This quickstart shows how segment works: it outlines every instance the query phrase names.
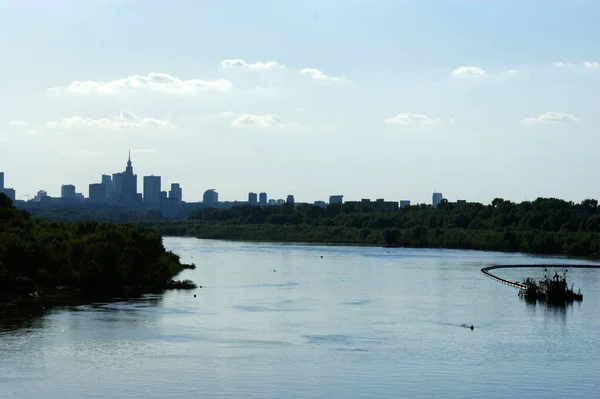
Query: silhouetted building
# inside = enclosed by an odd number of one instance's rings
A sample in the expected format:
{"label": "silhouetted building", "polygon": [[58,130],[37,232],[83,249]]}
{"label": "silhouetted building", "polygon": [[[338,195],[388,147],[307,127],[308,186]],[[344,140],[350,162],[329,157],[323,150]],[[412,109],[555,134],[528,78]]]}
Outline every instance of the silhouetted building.
{"label": "silhouetted building", "polygon": [[294,196],[292,195],[288,195],[286,201],[286,203],[293,205],[295,204]]}
{"label": "silhouetted building", "polygon": [[258,202],[258,198],[256,193],[252,192],[251,191],[248,195],[248,203],[251,205],[256,205]]}
{"label": "silhouetted building", "polygon": [[114,193],[114,199],[118,202],[130,206],[139,203],[141,195],[138,195],[137,190],[137,176],[133,172],[131,159],[129,154],[126,168],[124,172],[113,174],[113,182],[115,190]]}
{"label": "silhouetted building", "polygon": [[159,200],[160,202],[164,202],[168,200],[168,195],[167,191],[161,191],[159,194]]}
{"label": "silhouetted building", "polygon": [[269,199],[268,201],[268,205],[277,205],[277,200],[275,199]]}
{"label": "silhouetted building", "polygon": [[4,189],[4,172],[0,172],[0,190]]}
{"label": "silhouetted building", "polygon": [[465,200],[460,200],[460,199],[455,202],[458,204],[466,204],[467,201]]}
{"label": "silhouetted building", "polygon": [[207,205],[216,205],[218,202],[218,193],[213,189],[208,189],[203,195],[203,203]]}
{"label": "silhouetted building", "polygon": [[329,198],[329,204],[342,204],[343,202],[343,195],[331,195]]}
{"label": "silhouetted building", "polygon": [[443,198],[443,197],[442,193],[438,193],[434,192],[432,198],[432,203],[433,207],[437,207],[437,206],[441,201]]}
{"label": "silhouetted building", "polygon": [[400,208],[403,208],[410,207],[410,200],[400,200],[399,205],[400,203]]}
{"label": "silhouetted building", "polygon": [[182,200],[182,188],[181,188],[179,183],[172,183],[171,185],[171,189],[169,192],[169,199],[173,201],[181,202]]}
{"label": "silhouetted building", "polygon": [[285,202],[285,200],[281,199],[277,199],[276,201],[276,205],[283,205]]}
{"label": "silhouetted building", "polygon": [[44,197],[49,197],[46,191],[44,190],[39,190],[33,200],[36,202],[41,202]]}
{"label": "silhouetted building", "polygon": [[151,203],[156,203],[160,202],[161,184],[161,176],[144,176],[143,181],[144,181],[143,194],[143,198],[144,202]]}
{"label": "silhouetted building", "polygon": [[106,202],[107,195],[106,192],[106,184],[102,183],[94,183],[89,185],[89,198],[90,202],[95,203],[102,203]]}
{"label": "silhouetted building", "polygon": [[266,206],[268,202],[267,201],[267,193],[263,192],[262,191],[259,195],[259,205],[262,206]]}
{"label": "silhouetted building", "polygon": [[75,199],[76,189],[77,188],[73,185],[69,184],[65,185],[61,185],[61,198],[64,199]]}
{"label": "silhouetted building", "polygon": [[111,198],[115,190],[112,178],[110,175],[102,175],[101,185],[102,184],[105,186],[106,198]]}
{"label": "silhouetted building", "polygon": [[326,201],[314,201],[313,205],[321,208],[324,208],[328,205],[324,202]]}
{"label": "silhouetted building", "polygon": [[2,188],[1,190],[0,188],[0,192],[4,194],[12,200],[15,201],[16,199],[16,194],[14,189],[12,188]]}

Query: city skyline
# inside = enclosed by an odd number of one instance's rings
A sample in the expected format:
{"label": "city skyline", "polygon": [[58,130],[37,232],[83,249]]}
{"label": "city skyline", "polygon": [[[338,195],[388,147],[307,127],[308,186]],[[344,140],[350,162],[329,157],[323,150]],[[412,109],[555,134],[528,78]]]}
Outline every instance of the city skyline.
{"label": "city skyline", "polygon": [[[18,200],[44,189],[58,197],[62,184],[74,184],[80,193],[107,170],[122,170],[123,149],[131,148],[139,176],[160,175],[164,181],[180,183],[187,201],[200,201],[207,187],[217,187],[222,200],[244,200],[250,190],[280,199],[293,192],[296,201],[326,200],[333,193],[343,193],[346,199],[382,198],[430,204],[432,191],[439,190],[448,198],[490,203],[496,196],[517,202],[543,197],[557,197],[576,202],[600,196],[600,171],[590,166],[600,145],[595,97],[600,87],[600,27],[593,16],[600,14],[600,3],[544,1],[436,2],[428,1],[316,2],[228,1],[229,6],[206,1],[179,0],[169,5],[160,2],[80,1],[66,0],[51,6],[40,0],[26,0],[0,3],[0,35],[12,38],[0,44],[6,62],[0,63],[0,75],[9,77],[0,94],[0,170],[5,172],[5,187],[15,187]],[[249,19],[262,29],[244,29]]]}

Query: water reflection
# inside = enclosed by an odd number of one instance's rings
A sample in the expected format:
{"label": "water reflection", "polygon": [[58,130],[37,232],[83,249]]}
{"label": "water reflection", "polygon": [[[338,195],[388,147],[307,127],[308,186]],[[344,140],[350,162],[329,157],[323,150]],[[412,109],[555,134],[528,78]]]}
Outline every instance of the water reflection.
{"label": "water reflection", "polygon": [[[519,296],[520,302],[525,303],[528,311],[530,314],[535,315],[538,310],[543,311],[544,316],[558,321],[562,324],[566,324],[567,317],[567,310],[572,312],[574,304],[573,302],[566,302],[562,303],[548,302],[543,300],[539,300],[528,298],[526,298]],[[581,305],[578,302],[577,305]]]}
{"label": "water reflection", "polygon": [[28,301],[0,308],[0,334],[6,333],[20,329],[40,329],[44,327],[44,319],[51,315],[66,311],[73,313],[91,311],[108,313],[97,318],[109,322],[117,321],[134,324],[138,321],[131,315],[144,311],[148,307],[157,308],[162,306],[163,300],[162,294],[148,294],[148,295],[120,298],[95,298],[94,300],[82,298],[43,298]]}

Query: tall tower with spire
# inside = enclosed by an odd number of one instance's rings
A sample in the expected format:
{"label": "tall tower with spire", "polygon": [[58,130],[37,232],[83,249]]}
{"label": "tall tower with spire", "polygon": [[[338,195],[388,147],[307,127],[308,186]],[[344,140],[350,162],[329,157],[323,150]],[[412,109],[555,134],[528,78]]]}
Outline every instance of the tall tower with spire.
{"label": "tall tower with spire", "polygon": [[115,183],[115,190],[118,197],[118,201],[123,204],[130,206],[136,205],[139,201],[139,196],[137,192],[137,175],[133,173],[133,169],[131,159],[131,153],[129,150],[129,154],[126,168],[124,172],[118,173],[113,175],[113,179]]}

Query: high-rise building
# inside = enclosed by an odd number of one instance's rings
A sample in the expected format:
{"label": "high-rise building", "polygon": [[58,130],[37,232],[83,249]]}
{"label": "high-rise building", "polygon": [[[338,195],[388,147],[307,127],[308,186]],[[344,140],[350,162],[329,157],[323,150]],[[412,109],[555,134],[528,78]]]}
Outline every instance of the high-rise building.
{"label": "high-rise building", "polygon": [[144,176],[143,180],[144,184],[143,191],[143,198],[144,202],[151,203],[156,203],[160,202],[161,184],[161,176]]}
{"label": "high-rise building", "polygon": [[4,172],[0,172],[0,190],[4,189]]}
{"label": "high-rise building", "polygon": [[256,193],[252,192],[251,191],[248,195],[248,203],[252,205],[256,205],[258,201],[258,198]]}
{"label": "high-rise building", "polygon": [[115,190],[114,184],[111,176],[109,175],[102,175],[102,179],[101,182],[105,187],[106,196],[107,198],[111,198]]}
{"label": "high-rise building", "polygon": [[107,186],[103,183],[94,183],[89,185],[89,198],[90,202],[95,203],[101,203],[105,202],[107,197],[106,190]]}
{"label": "high-rise building", "polygon": [[401,209],[403,208],[410,207],[410,200],[400,200],[399,203]]}
{"label": "high-rise building", "polygon": [[295,202],[294,197],[293,195],[287,195],[286,203],[293,205],[294,205]]}
{"label": "high-rise building", "polygon": [[132,164],[130,154],[129,156],[126,168],[124,172],[113,174],[114,198],[117,202],[128,205],[133,205],[139,202],[139,196],[137,192],[137,176],[133,172]]}
{"label": "high-rise building", "polygon": [[213,189],[208,189],[203,195],[203,203],[209,205],[216,205],[218,202],[218,193]]}
{"label": "high-rise building", "polygon": [[259,205],[262,206],[266,206],[268,202],[267,193],[263,192],[262,191],[259,195]]}
{"label": "high-rise building", "polygon": [[168,195],[167,191],[160,191],[159,196],[159,200],[160,202],[164,202],[167,201],[168,197]]}
{"label": "high-rise building", "polygon": [[47,191],[43,190],[39,190],[34,198],[34,201],[37,202],[41,202],[45,197],[49,197],[47,193]]}
{"label": "high-rise building", "polygon": [[171,189],[169,192],[169,199],[174,201],[181,202],[182,200],[182,188],[181,188],[179,183],[172,183],[171,185]]}
{"label": "high-rise building", "polygon": [[64,199],[74,199],[75,197],[76,192],[76,188],[74,185],[68,184],[66,185],[62,185],[61,188],[61,198]]}
{"label": "high-rise building", "polygon": [[437,206],[441,201],[443,198],[443,197],[442,193],[438,193],[434,192],[432,198],[432,203],[433,207],[437,207]]}
{"label": "high-rise building", "polygon": [[0,189],[0,193],[2,193],[4,194],[12,200],[15,201],[16,197],[16,194],[14,189],[12,188],[2,188],[4,189]]}
{"label": "high-rise building", "polygon": [[331,195],[329,198],[329,204],[342,204],[343,202],[343,195]]}

